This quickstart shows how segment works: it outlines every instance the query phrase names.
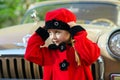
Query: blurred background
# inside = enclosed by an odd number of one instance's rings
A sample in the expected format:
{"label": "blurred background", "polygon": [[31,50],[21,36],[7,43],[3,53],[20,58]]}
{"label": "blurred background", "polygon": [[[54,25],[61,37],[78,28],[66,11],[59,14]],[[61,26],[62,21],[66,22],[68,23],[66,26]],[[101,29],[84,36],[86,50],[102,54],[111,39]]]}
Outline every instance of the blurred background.
{"label": "blurred background", "polygon": [[36,2],[46,1],[48,0],[0,0],[0,28],[6,27],[14,25],[20,24],[20,22],[23,16],[28,8],[30,4],[32,4]]}
{"label": "blurred background", "polygon": [[[15,25],[20,24],[21,21],[25,13],[31,4],[33,4],[37,2],[47,1],[51,1],[49,0],[0,0],[0,28],[8,27],[11,26]],[[120,0],[117,0],[119,1],[120,1]]]}

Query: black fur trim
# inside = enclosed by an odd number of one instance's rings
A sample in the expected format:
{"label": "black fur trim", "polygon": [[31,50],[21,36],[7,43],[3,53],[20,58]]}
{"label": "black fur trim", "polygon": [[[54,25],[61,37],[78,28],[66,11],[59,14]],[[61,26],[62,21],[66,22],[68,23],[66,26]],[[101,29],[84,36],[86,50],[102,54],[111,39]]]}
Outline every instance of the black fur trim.
{"label": "black fur trim", "polygon": [[67,23],[63,22],[62,21],[53,19],[54,20],[48,21],[45,23],[45,29],[58,29],[65,30],[69,31],[70,27]]}
{"label": "black fur trim", "polygon": [[73,27],[68,31],[70,32],[72,37],[78,32],[81,31],[85,30],[82,26],[78,25],[77,25]]}
{"label": "black fur trim", "polygon": [[57,46],[56,44],[50,44],[48,47],[49,49],[54,50],[59,49],[62,53],[65,49],[66,51],[66,43],[63,42],[61,43]]}
{"label": "black fur trim", "polygon": [[49,33],[47,32],[48,31],[42,28],[40,26],[35,32],[42,37],[43,40],[45,40],[49,37]]}

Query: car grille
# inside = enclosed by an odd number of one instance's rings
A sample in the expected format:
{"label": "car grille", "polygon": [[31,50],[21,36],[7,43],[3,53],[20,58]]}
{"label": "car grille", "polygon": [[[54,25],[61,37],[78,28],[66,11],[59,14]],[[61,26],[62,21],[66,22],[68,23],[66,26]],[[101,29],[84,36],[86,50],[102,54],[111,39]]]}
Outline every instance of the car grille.
{"label": "car grille", "polygon": [[[9,79],[7,78],[11,79],[15,78],[13,79],[42,79],[43,77],[43,73],[42,69],[43,70],[41,66],[38,65],[31,62],[27,61],[22,57],[24,56],[13,56],[15,57],[11,56],[3,56],[1,57],[0,55],[0,80],[3,79]],[[91,68],[94,80],[98,80],[99,76],[98,75],[99,72],[98,69],[99,71],[98,67],[98,63],[96,62],[93,64],[92,64]]]}
{"label": "car grille", "polygon": [[7,57],[6,56],[4,57],[0,57],[0,79],[6,78],[10,78],[23,79],[42,79],[43,78],[42,67],[38,65],[31,62],[27,61],[22,57],[24,56],[19,57],[21,56],[13,57],[9,57],[11,56]]}

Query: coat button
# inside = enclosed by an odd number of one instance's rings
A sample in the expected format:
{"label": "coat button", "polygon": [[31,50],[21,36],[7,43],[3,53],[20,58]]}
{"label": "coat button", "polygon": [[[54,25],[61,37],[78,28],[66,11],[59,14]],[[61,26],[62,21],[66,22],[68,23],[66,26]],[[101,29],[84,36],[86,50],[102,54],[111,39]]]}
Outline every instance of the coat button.
{"label": "coat button", "polygon": [[58,65],[60,66],[60,70],[64,71],[68,69],[69,64],[70,63],[66,61],[68,60],[64,60]]}

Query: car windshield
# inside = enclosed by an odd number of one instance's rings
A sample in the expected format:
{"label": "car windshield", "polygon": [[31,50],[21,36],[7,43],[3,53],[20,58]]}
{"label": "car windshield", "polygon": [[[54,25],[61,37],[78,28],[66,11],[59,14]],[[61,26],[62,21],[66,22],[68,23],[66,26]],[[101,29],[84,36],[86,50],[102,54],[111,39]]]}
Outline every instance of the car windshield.
{"label": "car windshield", "polygon": [[24,17],[23,18],[21,23],[23,24],[24,23],[28,23],[33,22],[33,21],[30,16],[32,16],[30,15],[34,12],[32,11],[35,10],[37,11],[37,16],[39,19],[40,20],[44,20],[45,14],[47,11],[58,8],[62,7],[67,8],[76,14],[77,18],[77,21],[82,23],[89,24],[93,21],[95,20],[102,19],[101,21],[96,24],[102,25],[100,24],[109,25],[110,23],[106,21],[109,20],[117,25],[119,25],[120,24],[119,21],[119,6],[111,3],[93,2],[70,2],[68,3],[58,3],[50,4],[42,5],[38,5],[35,7],[27,11]]}

